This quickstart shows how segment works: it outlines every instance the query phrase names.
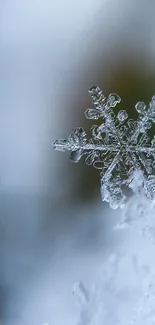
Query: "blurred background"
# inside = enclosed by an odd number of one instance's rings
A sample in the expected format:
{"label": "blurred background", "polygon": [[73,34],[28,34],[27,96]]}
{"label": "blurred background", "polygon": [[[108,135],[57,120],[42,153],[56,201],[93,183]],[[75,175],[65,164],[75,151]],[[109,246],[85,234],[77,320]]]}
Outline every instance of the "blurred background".
{"label": "blurred background", "polygon": [[84,111],[92,105],[88,93],[89,86],[97,83],[106,95],[114,91],[123,98],[121,106],[134,116],[134,106],[137,101],[148,102],[155,93],[155,25],[154,18],[155,4],[153,0],[64,0],[53,1],[47,0],[7,0],[1,3],[0,18],[0,314],[1,324],[12,325],[47,325],[76,325],[77,310],[72,298],[72,285],[75,280],[84,279],[86,283],[94,281],[105,258],[120,240],[111,233],[112,227],[117,221],[121,211],[111,211],[106,204],[101,203],[100,192],[100,178],[99,171],[85,165],[81,160],[77,166],[68,161],[67,155],[53,150],[52,143],[55,139],[66,138],[70,133],[73,127],[82,126],[87,129],[90,124],[85,120]]}

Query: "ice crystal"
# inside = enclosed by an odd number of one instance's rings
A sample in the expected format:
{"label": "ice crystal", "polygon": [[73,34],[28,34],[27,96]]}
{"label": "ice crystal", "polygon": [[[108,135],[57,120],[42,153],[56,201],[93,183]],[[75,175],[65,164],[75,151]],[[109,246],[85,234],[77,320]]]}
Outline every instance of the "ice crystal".
{"label": "ice crystal", "polygon": [[86,110],[85,115],[87,119],[101,119],[101,124],[92,126],[90,130],[92,136],[88,137],[85,131],[82,127],[76,127],[66,140],[56,140],[53,144],[54,149],[62,151],[70,151],[70,159],[74,162],[78,162],[83,155],[87,165],[92,165],[96,168],[101,170],[101,192],[102,200],[108,202],[113,209],[124,206],[126,198],[124,191],[125,186],[130,188],[134,194],[142,194],[151,200],[155,198],[155,178],[154,174],[155,166],[155,135],[151,140],[149,136],[149,131],[155,121],[155,96],[153,96],[148,108],[143,102],[138,102],[135,106],[138,116],[137,120],[129,119],[126,110],[121,110],[116,114],[114,107],[121,102],[121,98],[117,94],[113,93],[106,98],[98,86],[92,86],[89,91],[94,107]]}

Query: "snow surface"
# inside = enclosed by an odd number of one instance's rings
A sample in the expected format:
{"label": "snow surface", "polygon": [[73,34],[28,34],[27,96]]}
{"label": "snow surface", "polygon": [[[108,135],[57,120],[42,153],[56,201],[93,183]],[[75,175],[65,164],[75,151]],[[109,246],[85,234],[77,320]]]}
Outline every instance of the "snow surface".
{"label": "snow surface", "polygon": [[77,283],[76,290],[74,288],[74,293],[80,302],[80,319],[78,325],[119,325],[151,325],[155,324],[155,240],[155,208],[154,203],[150,204],[146,198],[138,197],[132,197],[129,201],[123,213],[121,221],[114,227],[114,231],[119,231],[120,243],[110,255],[103,262],[100,275],[95,283],[91,287],[85,288],[83,283]]}

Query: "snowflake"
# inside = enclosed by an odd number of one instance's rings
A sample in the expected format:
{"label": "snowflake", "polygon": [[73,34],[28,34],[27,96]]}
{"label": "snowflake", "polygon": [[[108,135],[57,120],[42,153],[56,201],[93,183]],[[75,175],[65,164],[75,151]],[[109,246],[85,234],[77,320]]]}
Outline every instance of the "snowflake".
{"label": "snowflake", "polygon": [[89,91],[94,107],[86,110],[85,115],[87,119],[99,119],[103,120],[100,126],[94,124],[90,130],[92,136],[88,137],[84,129],[80,127],[75,128],[66,140],[56,140],[53,144],[54,149],[62,151],[70,151],[70,159],[74,162],[78,162],[82,156],[85,156],[85,161],[87,165],[92,165],[96,168],[101,170],[101,192],[102,200],[108,202],[113,209],[124,206],[126,196],[123,188],[127,187],[131,189],[133,193],[137,195],[142,194],[146,197],[152,200],[155,198],[155,178],[154,174],[155,166],[155,135],[151,140],[149,137],[149,131],[155,121],[155,96],[153,96],[148,108],[146,106],[144,102],[138,102],[135,106],[138,116],[136,121],[128,118],[128,114],[125,110],[121,110],[116,114],[113,108],[121,102],[121,98],[117,94],[113,93],[106,98],[98,86],[92,86]]}

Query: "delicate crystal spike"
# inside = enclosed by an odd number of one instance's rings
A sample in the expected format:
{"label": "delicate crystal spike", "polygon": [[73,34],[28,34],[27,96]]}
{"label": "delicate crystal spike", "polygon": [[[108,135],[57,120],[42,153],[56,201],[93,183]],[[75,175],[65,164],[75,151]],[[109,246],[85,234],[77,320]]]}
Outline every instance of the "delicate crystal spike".
{"label": "delicate crystal spike", "polygon": [[145,112],[146,106],[144,102],[138,102],[135,106],[136,109],[138,113],[144,114]]}
{"label": "delicate crystal spike", "polygon": [[102,112],[96,109],[88,109],[85,111],[85,115],[87,119],[97,119],[101,117],[102,116]]}
{"label": "delicate crystal spike", "polygon": [[92,99],[92,101],[94,105],[95,106],[99,109],[100,108],[103,106],[104,106],[105,98],[103,94],[101,89],[97,86],[93,86],[89,89],[89,93]]}
{"label": "delicate crystal spike", "polygon": [[121,112],[120,110],[117,116],[118,120],[121,122],[125,121],[128,117],[128,115],[126,111],[125,110],[121,110]]}
{"label": "delicate crystal spike", "polygon": [[138,116],[138,120],[128,119],[128,113],[124,110],[120,110],[116,115],[114,107],[121,102],[121,98],[117,94],[113,93],[106,98],[98,86],[92,86],[89,91],[94,107],[86,110],[85,114],[86,118],[95,120],[101,118],[102,121],[100,126],[94,125],[90,128],[92,138],[88,138],[83,128],[75,128],[67,140],[56,140],[53,144],[53,148],[60,151],[70,151],[70,159],[75,162],[78,162],[82,156],[85,156],[85,161],[87,165],[92,165],[96,168],[101,170],[101,192],[102,200],[108,202],[113,209],[124,206],[126,198],[124,191],[124,187],[129,187],[136,195],[142,194],[151,200],[155,198],[155,140],[155,136],[150,140],[148,132],[154,122],[155,124],[155,96],[153,96],[148,108],[143,102],[138,102],[135,106]]}
{"label": "delicate crystal spike", "polygon": [[110,107],[115,107],[119,102],[120,104],[121,100],[120,96],[114,93],[113,93],[109,95],[107,101],[107,105]]}
{"label": "delicate crystal spike", "polygon": [[63,140],[57,140],[53,142],[53,148],[56,150],[62,151],[66,151],[67,150],[67,146],[68,142],[69,141],[65,140],[61,139]]}

